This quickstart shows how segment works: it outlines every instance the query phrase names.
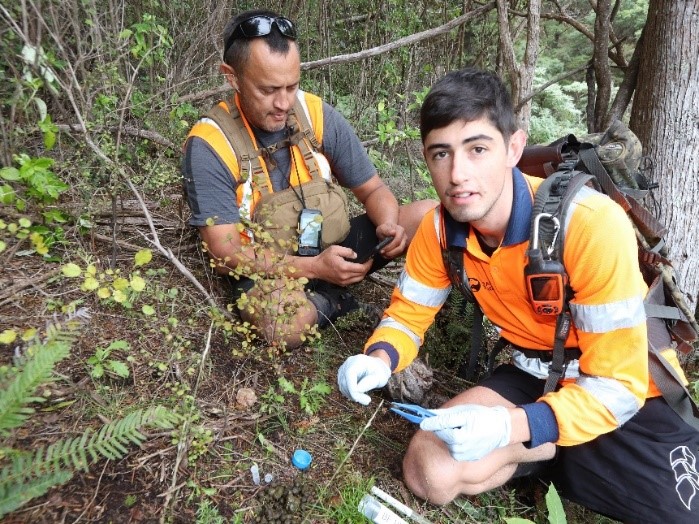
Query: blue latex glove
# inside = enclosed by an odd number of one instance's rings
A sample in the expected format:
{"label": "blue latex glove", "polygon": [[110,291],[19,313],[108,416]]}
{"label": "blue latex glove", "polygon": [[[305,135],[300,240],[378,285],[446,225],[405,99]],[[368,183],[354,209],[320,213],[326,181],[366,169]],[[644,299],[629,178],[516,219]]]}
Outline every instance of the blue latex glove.
{"label": "blue latex glove", "polygon": [[453,458],[458,461],[474,461],[482,458],[497,448],[508,445],[511,437],[511,418],[508,410],[502,406],[488,407],[472,404],[432,410],[436,415],[423,420],[420,425],[421,430],[433,431],[447,446]]}
{"label": "blue latex glove", "polygon": [[373,357],[363,354],[359,354],[350,357],[343,363],[338,372],[338,385],[342,394],[348,398],[363,405],[368,405],[371,401],[370,396],[366,392],[386,385],[391,375],[391,369],[384,361],[377,357]]}

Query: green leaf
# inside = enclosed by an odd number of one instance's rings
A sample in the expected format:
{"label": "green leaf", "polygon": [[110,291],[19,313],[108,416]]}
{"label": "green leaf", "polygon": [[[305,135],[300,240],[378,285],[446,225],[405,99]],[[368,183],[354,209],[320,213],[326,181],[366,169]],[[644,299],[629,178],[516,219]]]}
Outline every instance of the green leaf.
{"label": "green leaf", "polygon": [[136,267],[142,266],[148,263],[152,260],[152,251],[149,249],[144,249],[137,252],[134,257]]}
{"label": "green leaf", "polygon": [[286,379],[282,377],[280,377],[278,381],[279,385],[283,392],[290,393],[295,393],[296,391],[293,383]]}
{"label": "green leaf", "polygon": [[120,349],[125,350],[130,348],[130,347],[127,341],[123,340],[116,340],[109,345],[107,349],[110,350]]}
{"label": "green leaf", "polygon": [[513,517],[511,518],[505,518],[504,520],[506,524],[535,524],[534,522],[528,519],[526,519],[518,517]]}
{"label": "green leaf", "polygon": [[51,150],[55,144],[56,140],[56,134],[52,131],[48,131],[44,132],[44,146],[45,146],[47,150]]}
{"label": "green leaf", "polygon": [[11,181],[18,181],[21,177],[19,172],[20,171],[13,167],[7,167],[0,169],[0,177],[6,180]]}
{"label": "green leaf", "polygon": [[128,366],[123,362],[115,360],[109,360],[107,364],[110,370],[117,375],[122,378],[127,378],[130,373]]}
{"label": "green leaf", "polygon": [[564,509],[560,497],[553,484],[551,484],[545,498],[548,511],[548,520],[550,524],[565,524],[567,522]]}
{"label": "green leaf", "polygon": [[97,363],[91,372],[91,376],[95,378],[101,378],[104,374],[104,369],[102,365],[103,364]]}
{"label": "green leaf", "polygon": [[15,192],[11,186],[7,184],[3,184],[5,185],[0,186],[0,203],[8,205],[13,203],[15,199]]}
{"label": "green leaf", "polygon": [[63,275],[69,278],[74,278],[80,276],[82,272],[81,268],[75,263],[70,263],[65,265],[61,269]]}
{"label": "green leaf", "polygon": [[142,307],[142,311],[144,315],[149,316],[155,315],[155,310],[151,305],[145,304]]}

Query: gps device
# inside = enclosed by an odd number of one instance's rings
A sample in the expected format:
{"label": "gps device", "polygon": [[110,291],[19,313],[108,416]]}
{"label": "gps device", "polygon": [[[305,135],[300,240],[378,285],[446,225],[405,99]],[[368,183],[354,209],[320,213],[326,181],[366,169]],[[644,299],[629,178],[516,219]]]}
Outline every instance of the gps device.
{"label": "gps device", "polygon": [[382,249],[392,241],[394,237],[387,237],[379,242],[372,249],[372,250],[361,256],[359,256],[353,260],[348,260],[354,263],[362,264],[375,257],[380,251]]}
{"label": "gps device", "polygon": [[322,215],[321,211],[314,209],[308,209],[304,208],[299,215],[298,226],[299,237],[298,238],[298,249],[297,254],[300,256],[317,256],[321,251]]}
{"label": "gps device", "polygon": [[[530,302],[535,312],[541,315],[558,315],[563,311],[565,302],[566,288],[568,280],[564,266],[560,261],[550,258],[554,248],[557,236],[560,230],[560,221],[554,216],[547,213],[541,213],[535,217],[531,246],[527,253],[529,260],[525,270],[525,280]],[[547,250],[546,257],[539,247],[539,222],[543,219],[552,220],[554,227],[554,235],[551,247]]]}

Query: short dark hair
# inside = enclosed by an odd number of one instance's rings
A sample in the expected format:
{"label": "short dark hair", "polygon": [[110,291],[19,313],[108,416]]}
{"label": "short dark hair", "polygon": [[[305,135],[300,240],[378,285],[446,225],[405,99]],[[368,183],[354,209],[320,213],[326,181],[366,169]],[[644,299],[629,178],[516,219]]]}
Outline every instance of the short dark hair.
{"label": "short dark hair", "polygon": [[[282,16],[272,11],[261,9],[256,9],[240,13],[231,18],[224,28],[222,35],[223,51],[223,61],[237,71],[241,71],[249,56],[250,52],[249,49],[252,38],[238,38],[232,41],[226,50],[226,46],[233,32],[240,23],[254,16],[267,16],[274,18]],[[288,53],[290,44],[293,40],[283,35],[275,24],[273,24],[271,31],[268,35],[257,37],[265,40],[270,49],[274,52],[282,54]]]}
{"label": "short dark hair", "polygon": [[424,100],[420,114],[420,129],[422,142],[431,130],[445,127],[456,121],[472,122],[485,116],[500,132],[506,141],[517,131],[517,125],[509,92],[498,76],[493,73],[469,67],[461,70],[448,73],[433,86]]}

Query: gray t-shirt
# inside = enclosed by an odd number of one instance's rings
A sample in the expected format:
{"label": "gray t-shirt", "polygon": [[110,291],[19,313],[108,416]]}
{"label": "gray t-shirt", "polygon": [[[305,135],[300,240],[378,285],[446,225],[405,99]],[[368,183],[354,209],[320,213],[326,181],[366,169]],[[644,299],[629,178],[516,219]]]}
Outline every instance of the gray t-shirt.
{"label": "gray t-shirt", "polygon": [[[241,222],[236,197],[237,182],[216,152],[202,138],[194,137],[187,141],[182,162],[182,174],[188,201],[192,214],[189,224],[193,226],[204,226],[209,218],[215,218],[216,224],[227,224]],[[333,174],[341,186],[351,189],[360,186],[376,174],[376,170],[352,127],[341,114],[328,104],[323,101],[323,153],[330,165]],[[291,171],[290,152],[289,148],[281,148],[272,155],[277,166],[270,170],[270,176],[275,192],[289,186],[289,177],[294,175]],[[252,128],[259,145],[267,147],[286,138],[286,130],[270,133]]]}

